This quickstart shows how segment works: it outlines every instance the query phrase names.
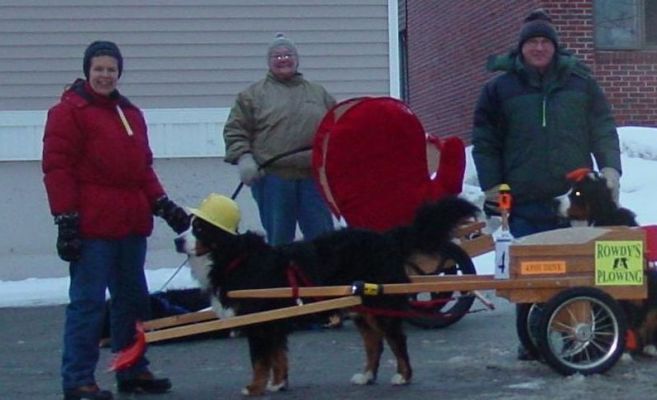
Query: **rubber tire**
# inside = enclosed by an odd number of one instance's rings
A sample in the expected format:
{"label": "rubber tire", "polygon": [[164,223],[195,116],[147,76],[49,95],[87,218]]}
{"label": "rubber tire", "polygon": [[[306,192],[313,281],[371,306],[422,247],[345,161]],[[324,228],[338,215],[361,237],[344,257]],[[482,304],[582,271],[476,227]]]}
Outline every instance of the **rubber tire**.
{"label": "rubber tire", "polygon": [[540,323],[540,319],[543,312],[544,304],[542,303],[518,303],[516,306],[516,332],[521,345],[532,359],[540,360],[542,356],[538,347],[537,338],[538,328]]}
{"label": "rubber tire", "polygon": [[[625,315],[619,303],[608,294],[596,288],[590,287],[578,287],[565,290],[557,294],[546,303],[540,325],[537,339],[538,347],[544,360],[556,371],[563,375],[571,375],[577,373],[584,375],[603,373],[614,366],[625,350],[625,334],[627,327]],[[610,341],[605,342],[597,340],[598,345],[603,345],[606,349],[600,356],[593,354],[595,361],[584,364],[573,361],[568,361],[556,354],[550,342],[550,327],[554,316],[565,306],[572,302],[584,300],[590,303],[594,310],[592,314],[596,316],[597,323],[592,325],[604,327],[611,324],[613,336]],[[587,349],[598,351],[597,347],[586,344],[579,351],[573,353],[577,355],[585,353],[587,357],[591,357]],[[599,318],[603,313],[605,318]]]}
{"label": "rubber tire", "polygon": [[[440,305],[430,310],[420,307],[414,307],[411,303],[411,310],[431,314],[426,317],[420,316],[413,316],[405,319],[410,323],[418,327],[429,329],[445,328],[457,322],[465,316],[469,311],[474,301],[474,296],[462,296],[453,302]],[[448,269],[438,272],[441,269],[439,265],[436,270],[428,275],[476,275],[476,269],[470,257],[461,247],[454,243],[450,242],[443,247],[440,252],[442,257],[443,263],[449,260],[453,260],[456,264]],[[447,299],[452,297],[456,291],[448,292],[435,292],[431,293],[431,300],[442,298]],[[417,301],[418,294],[414,294],[409,297],[411,301]]]}

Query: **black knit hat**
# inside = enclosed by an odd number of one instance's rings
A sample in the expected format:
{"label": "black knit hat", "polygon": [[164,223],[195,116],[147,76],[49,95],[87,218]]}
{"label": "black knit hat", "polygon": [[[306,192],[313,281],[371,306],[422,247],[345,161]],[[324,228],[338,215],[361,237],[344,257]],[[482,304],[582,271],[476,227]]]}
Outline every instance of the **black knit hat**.
{"label": "black knit hat", "polygon": [[518,51],[521,51],[523,44],[528,40],[535,37],[544,37],[553,42],[555,49],[558,48],[558,35],[552,24],[552,20],[544,9],[538,9],[531,12],[524,20],[525,23],[520,32],[518,46]]}
{"label": "black knit hat", "polygon": [[119,49],[115,43],[108,41],[93,41],[86,49],[84,53],[83,64],[83,71],[87,81],[89,78],[89,72],[92,58],[100,56],[111,56],[117,60],[118,68],[118,76],[121,77],[123,66],[123,58]]}

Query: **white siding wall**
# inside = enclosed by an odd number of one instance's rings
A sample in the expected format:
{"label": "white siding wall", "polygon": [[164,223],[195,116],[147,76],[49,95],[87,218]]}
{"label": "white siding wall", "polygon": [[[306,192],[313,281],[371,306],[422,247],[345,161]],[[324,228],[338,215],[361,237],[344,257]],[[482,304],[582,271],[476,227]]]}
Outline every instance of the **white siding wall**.
{"label": "white siding wall", "polygon": [[121,82],[123,92],[143,108],[181,108],[230,107],[236,93],[252,82],[263,77],[266,70],[266,49],[277,31],[283,31],[298,44],[301,60],[301,70],[308,78],[323,83],[338,99],[366,95],[384,95],[390,92],[389,6],[386,0],[143,0],[23,0],[19,1],[0,1],[0,104],[0,110],[44,110],[55,102],[63,87],[81,75],[82,54],[87,44],[96,39],[111,39],[119,44],[125,59],[125,70]]}
{"label": "white siding wall", "polygon": [[[266,49],[276,32],[285,31],[297,44],[301,57],[301,70],[307,78],[323,84],[338,99],[368,95],[399,95],[396,25],[397,0],[87,0],[0,0],[0,184],[2,188],[0,214],[0,280],[67,275],[66,265],[53,254],[56,231],[49,213],[40,169],[41,141],[46,110],[56,102],[65,86],[81,75],[82,52],[92,40],[105,39],[117,41],[123,53],[126,65],[119,90],[145,110],[158,174],[171,197],[181,204],[195,207],[210,191],[231,195],[238,183],[235,168],[223,162],[223,143],[220,132],[235,95],[250,83],[263,77],[266,70]],[[172,233],[163,222],[157,220],[155,232],[149,242],[147,267],[177,267],[183,258],[172,251]],[[247,189],[236,198],[243,212],[242,229],[260,229],[253,201]]]}

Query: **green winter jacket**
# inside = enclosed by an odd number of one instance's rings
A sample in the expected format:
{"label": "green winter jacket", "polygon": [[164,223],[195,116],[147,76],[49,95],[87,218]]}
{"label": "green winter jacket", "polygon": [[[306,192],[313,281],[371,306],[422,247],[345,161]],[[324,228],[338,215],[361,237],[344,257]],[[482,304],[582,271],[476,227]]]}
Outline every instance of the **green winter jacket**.
{"label": "green winter jacket", "polygon": [[[257,163],[261,165],[274,157],[300,148],[312,146],[315,131],[326,112],[334,105],[335,101],[322,86],[308,81],[299,73],[287,81],[280,81],[270,71],[265,78],[251,85],[238,95],[225,125],[223,135],[226,148],[225,161],[236,165],[241,155],[251,152]],[[266,167],[265,171],[287,179],[307,178],[311,176],[311,151],[305,151],[281,158]]]}
{"label": "green winter jacket", "polygon": [[547,201],[568,191],[569,185],[564,175],[577,168],[593,166],[591,155],[595,158],[598,168],[611,167],[621,171],[619,139],[609,105],[601,89],[591,75],[587,67],[570,54],[561,51],[556,54],[552,67],[542,78],[536,71],[526,68],[517,52],[490,58],[487,67],[491,71],[505,71],[491,80],[483,88],[475,109],[472,152],[481,188],[485,190],[501,183],[509,184],[516,204],[538,201]]}

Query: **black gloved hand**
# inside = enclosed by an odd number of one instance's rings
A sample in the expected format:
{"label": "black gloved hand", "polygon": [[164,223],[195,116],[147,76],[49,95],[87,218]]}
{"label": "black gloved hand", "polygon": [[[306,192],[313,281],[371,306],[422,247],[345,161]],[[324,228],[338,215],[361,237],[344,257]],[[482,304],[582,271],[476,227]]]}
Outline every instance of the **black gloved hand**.
{"label": "black gloved hand", "polygon": [[70,262],[79,260],[81,256],[82,244],[79,232],[79,217],[78,213],[66,213],[55,216],[55,224],[58,225],[58,235],[56,245],[57,251],[60,258],[65,261]]}
{"label": "black gloved hand", "polygon": [[501,212],[499,206],[500,188],[499,184],[488,189],[484,192],[485,196],[485,200],[483,206],[483,210],[485,214],[488,218],[495,216],[501,216]]}
{"label": "black gloved hand", "polygon": [[155,215],[163,218],[174,231],[179,234],[187,230],[190,225],[190,216],[185,211],[185,210],[177,205],[166,196],[162,196],[156,200],[153,209]]}
{"label": "black gloved hand", "polygon": [[493,217],[497,217],[501,216],[501,212],[497,201],[492,202],[494,201],[485,200],[483,207],[483,210],[485,214],[488,218]]}

